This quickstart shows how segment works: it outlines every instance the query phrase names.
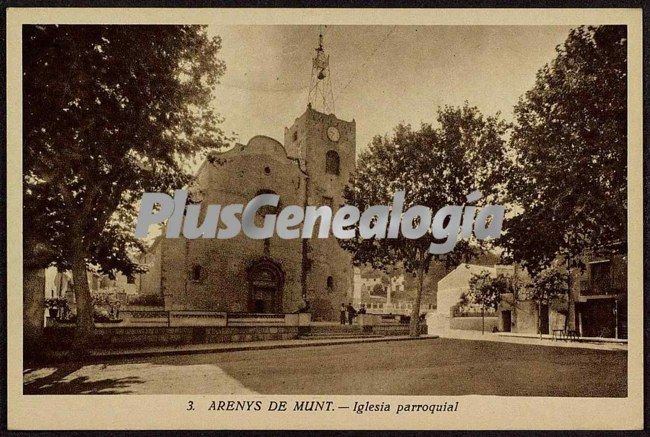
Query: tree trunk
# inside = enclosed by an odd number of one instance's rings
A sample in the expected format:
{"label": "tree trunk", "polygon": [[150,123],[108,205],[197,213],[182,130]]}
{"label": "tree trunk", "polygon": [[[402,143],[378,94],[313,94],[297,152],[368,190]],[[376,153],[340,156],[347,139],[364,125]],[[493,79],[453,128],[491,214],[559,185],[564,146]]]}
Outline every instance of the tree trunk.
{"label": "tree trunk", "polygon": [[38,359],[43,351],[44,339],[43,340],[44,326],[45,298],[45,276],[44,269],[40,268],[36,268],[24,267],[23,276],[23,356],[25,362],[30,362]]}
{"label": "tree trunk", "polygon": [[485,331],[485,307],[483,306],[481,307],[482,325],[482,335],[484,335]]}
{"label": "tree trunk", "polygon": [[537,326],[538,332],[540,339],[542,339],[541,326],[541,305],[542,305],[541,301],[538,301],[537,306],[538,311]]}
{"label": "tree trunk", "polygon": [[412,337],[418,337],[420,333],[420,324],[419,319],[421,302],[423,290],[423,285],[425,261],[425,255],[421,255],[418,268],[418,287],[415,301],[412,309],[409,330],[409,335]]}
{"label": "tree trunk", "polygon": [[575,329],[575,306],[573,297],[572,288],[571,264],[569,259],[567,259],[567,314],[565,320],[565,332],[570,329],[573,330]]}
{"label": "tree trunk", "polygon": [[94,329],[92,297],[91,296],[87,276],[87,271],[84,251],[78,248],[73,255],[72,271],[77,312],[77,317],[74,344],[73,342],[74,352],[78,355],[83,355],[87,354]]}

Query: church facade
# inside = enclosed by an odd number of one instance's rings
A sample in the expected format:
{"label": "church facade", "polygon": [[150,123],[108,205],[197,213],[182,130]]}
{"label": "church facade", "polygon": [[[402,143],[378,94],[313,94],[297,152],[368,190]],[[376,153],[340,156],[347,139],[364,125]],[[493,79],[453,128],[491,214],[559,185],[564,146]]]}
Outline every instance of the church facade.
{"label": "church facade", "polygon": [[[142,260],[150,269],[138,278],[140,294],[157,294],[163,297],[166,310],[200,310],[260,313],[289,313],[308,308],[313,320],[337,320],[340,304],[351,302],[353,290],[353,272],[351,255],[342,249],[334,237],[323,239],[281,239],[276,235],[264,240],[253,240],[241,234],[231,239],[192,239],[159,237]],[[310,107],[285,131],[283,144],[269,137],[255,136],[245,145],[238,144],[228,151],[212,154],[200,167],[191,193],[202,204],[245,204],[259,194],[274,193],[280,196],[279,208],[288,205],[331,206],[334,212],[344,203],[343,190],[355,166],[356,147],[355,121],[344,121],[331,114],[324,114]],[[274,211],[267,207],[260,210],[257,218],[261,225],[264,215]]]}

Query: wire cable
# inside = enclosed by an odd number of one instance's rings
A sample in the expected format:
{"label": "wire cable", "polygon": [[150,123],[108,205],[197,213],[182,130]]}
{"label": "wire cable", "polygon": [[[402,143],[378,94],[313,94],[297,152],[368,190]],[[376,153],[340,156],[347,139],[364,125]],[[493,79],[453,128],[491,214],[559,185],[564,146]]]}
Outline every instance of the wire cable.
{"label": "wire cable", "polygon": [[362,70],[364,70],[368,63],[373,57],[377,51],[381,46],[390,36],[394,32],[398,25],[394,25],[387,33],[377,45],[373,50],[371,54],[367,57],[362,67],[357,70],[338,94],[341,95],[350,84]]}

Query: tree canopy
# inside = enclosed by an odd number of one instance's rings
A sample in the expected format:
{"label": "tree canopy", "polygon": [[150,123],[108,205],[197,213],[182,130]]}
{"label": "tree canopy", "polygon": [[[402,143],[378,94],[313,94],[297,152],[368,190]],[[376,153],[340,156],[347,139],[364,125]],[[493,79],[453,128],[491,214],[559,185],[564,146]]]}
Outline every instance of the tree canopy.
{"label": "tree canopy", "polygon": [[530,299],[539,304],[547,304],[552,300],[559,297],[567,296],[569,283],[569,275],[555,267],[551,267],[543,271],[536,275],[524,290],[526,299]]}
{"label": "tree canopy", "polygon": [[[437,120],[439,127],[423,123],[417,131],[409,125],[399,124],[395,128],[392,136],[375,136],[367,149],[359,155],[355,172],[345,192],[346,202],[363,210],[370,206],[391,204],[395,191],[405,191],[404,211],[417,204],[431,208],[434,212],[447,205],[462,205],[466,203],[466,196],[474,190],[481,190],[487,198],[495,199],[502,195],[501,186],[505,160],[505,144],[504,135],[508,125],[496,116],[484,117],[477,108],[466,105],[460,108],[448,107],[439,110]],[[358,238],[341,241],[342,246],[353,252],[356,265],[366,264],[384,270],[400,262],[408,273],[416,271],[419,265],[416,253],[427,253],[431,242],[437,241],[430,232],[420,239],[410,240],[399,234],[397,238],[379,240]],[[459,241],[455,250],[441,257],[450,265],[455,265],[467,255],[474,255],[477,250],[465,241]]]}
{"label": "tree canopy", "polygon": [[75,293],[81,290],[84,296],[76,296],[80,318],[90,327],[85,265],[96,262],[107,274],[117,269],[129,275],[138,269],[127,252],[140,246],[125,227],[129,222],[138,198],[145,191],[167,192],[186,184],[191,176],[186,161],[204,151],[223,146],[225,138],[218,126],[221,119],[211,106],[214,88],[225,71],[225,64],[217,57],[222,41],[217,37],[209,37],[204,26],[175,25],[163,26],[132,25],[126,26],[96,25],[40,25],[23,27],[24,159],[24,221],[26,258],[43,267],[52,263],[62,269],[72,268],[75,281]]}
{"label": "tree canopy", "polygon": [[71,233],[76,231],[83,238],[93,260],[109,271],[117,267],[129,273],[133,267],[125,255],[126,249],[140,246],[123,231],[123,226],[138,195],[145,191],[166,191],[185,184],[190,176],[179,158],[192,156],[203,149],[221,146],[224,137],[218,126],[220,118],[209,106],[213,88],[226,66],[216,56],[220,48],[220,39],[208,37],[204,28],[195,26],[62,26],[24,26],[24,188],[25,248],[33,248],[45,255],[38,258],[40,264],[55,263],[63,267],[70,267]]}
{"label": "tree canopy", "polygon": [[534,274],[549,266],[558,255],[573,263],[579,263],[579,256],[587,249],[595,250],[626,238],[627,190],[627,100],[627,39],[625,26],[600,26],[596,27],[580,27],[573,30],[564,44],[558,47],[556,59],[538,71],[535,86],[523,96],[515,107],[516,121],[510,143],[514,156],[514,163],[507,180],[508,201],[524,212],[506,221],[502,243],[512,260],[519,262]]}
{"label": "tree canopy", "polygon": [[464,299],[469,303],[475,303],[485,309],[496,309],[501,301],[501,294],[513,292],[513,286],[509,278],[504,275],[500,274],[494,277],[488,272],[482,272],[471,275],[469,282],[469,291]]}
{"label": "tree canopy", "polygon": [[[391,136],[376,136],[366,150],[360,154],[355,172],[345,192],[346,203],[362,210],[374,205],[390,205],[396,191],[405,191],[404,211],[415,205],[427,206],[434,212],[448,205],[464,205],[467,201],[466,196],[477,189],[483,192],[486,200],[500,196],[504,171],[502,167],[507,161],[504,134],[509,126],[497,116],[483,116],[477,108],[466,105],[462,107],[444,107],[438,111],[437,126],[423,123],[417,131],[409,125],[399,124]],[[432,255],[428,250],[431,243],[439,241],[429,232],[419,239],[406,239],[400,232],[397,238],[383,239],[361,239],[357,231],[357,238],[339,241],[342,246],[353,253],[353,260],[356,265],[368,265],[381,270],[400,263],[407,272],[417,272],[419,281],[418,291],[411,320],[417,324],[422,293],[422,282],[432,260],[444,261],[449,266],[454,265],[475,255],[480,249],[479,244],[471,244],[466,240],[459,241],[454,250],[444,255]],[[417,328],[412,325],[412,336]]]}

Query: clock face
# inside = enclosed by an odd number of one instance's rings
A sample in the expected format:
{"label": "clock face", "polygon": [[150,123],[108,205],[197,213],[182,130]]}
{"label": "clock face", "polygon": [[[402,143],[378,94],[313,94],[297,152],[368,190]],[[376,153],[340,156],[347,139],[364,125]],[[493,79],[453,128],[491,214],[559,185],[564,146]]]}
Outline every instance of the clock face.
{"label": "clock face", "polygon": [[327,129],[327,135],[330,140],[336,142],[339,140],[340,136],[339,132],[337,128],[333,126],[332,126]]}

